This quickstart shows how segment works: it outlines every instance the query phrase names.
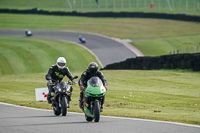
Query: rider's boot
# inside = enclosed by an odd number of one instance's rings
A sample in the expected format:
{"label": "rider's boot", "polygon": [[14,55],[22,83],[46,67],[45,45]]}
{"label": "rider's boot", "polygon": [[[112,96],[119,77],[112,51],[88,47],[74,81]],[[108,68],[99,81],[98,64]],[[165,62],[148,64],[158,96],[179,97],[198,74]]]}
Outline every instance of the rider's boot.
{"label": "rider's boot", "polygon": [[70,102],[68,100],[67,104],[67,108],[70,108]]}
{"label": "rider's boot", "polygon": [[51,97],[51,93],[48,93],[47,98],[49,104],[52,104]]}
{"label": "rider's boot", "polygon": [[103,112],[103,108],[105,97],[106,96],[104,96],[101,102],[100,112]]}
{"label": "rider's boot", "polygon": [[70,104],[71,98],[69,95],[67,98],[68,99],[67,102],[67,108],[70,108]]}
{"label": "rider's boot", "polygon": [[79,102],[79,106],[83,111],[83,96],[81,92],[80,94]]}

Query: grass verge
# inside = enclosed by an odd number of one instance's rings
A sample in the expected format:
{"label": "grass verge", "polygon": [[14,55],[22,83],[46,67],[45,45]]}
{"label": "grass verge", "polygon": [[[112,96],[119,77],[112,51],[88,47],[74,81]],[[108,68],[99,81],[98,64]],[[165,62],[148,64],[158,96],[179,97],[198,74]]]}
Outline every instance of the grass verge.
{"label": "grass verge", "polygon": [[69,67],[70,71],[76,71],[81,72],[85,70],[90,62],[94,61],[97,62],[96,58],[89,52],[83,48],[75,44],[51,39],[39,39],[35,38],[17,37],[0,37],[0,59],[1,59],[0,63],[1,71],[0,69],[0,74],[13,74],[32,73],[36,73],[47,72],[49,67],[53,64],[57,64],[56,63],[57,58],[61,56],[66,58],[67,62],[67,66]]}
{"label": "grass verge", "polygon": [[27,29],[34,30],[32,29],[47,30],[67,30],[83,32],[87,32],[103,34],[111,37],[115,37],[125,39],[127,38],[132,39],[142,38],[143,39],[145,38],[158,37],[178,36],[189,35],[200,34],[200,23],[170,20],[158,19],[150,19],[128,18],[97,18],[79,17],[59,16],[37,15],[29,15],[7,14],[0,14],[0,29]]}
{"label": "grass verge", "polygon": [[159,38],[147,39],[145,39],[137,40],[131,43],[134,46],[138,49],[145,55],[149,56],[153,56],[166,55],[172,53],[179,51],[179,53],[189,53],[200,52],[200,35],[194,35],[190,36],[174,37]]}
{"label": "grass verge", "polygon": [[[115,70],[111,71],[103,71],[105,76],[108,81],[108,91],[106,95],[106,99],[104,107],[104,111],[101,115],[109,115],[131,117],[143,118],[159,120],[170,121],[194,124],[200,125],[200,92],[199,88],[200,84],[200,73],[187,72],[179,71],[145,71],[123,70],[121,71]],[[38,108],[52,109],[50,105],[46,102],[35,102],[35,88],[46,87],[46,82],[44,78],[45,73],[41,73],[39,74],[26,74],[4,75],[0,75],[0,101],[24,106],[28,106]],[[77,112],[81,112],[78,106],[79,90],[78,85],[74,85],[74,93],[72,97],[71,107],[69,111]],[[76,72],[72,75],[79,75],[82,73]],[[68,79],[63,79],[66,81]]]}

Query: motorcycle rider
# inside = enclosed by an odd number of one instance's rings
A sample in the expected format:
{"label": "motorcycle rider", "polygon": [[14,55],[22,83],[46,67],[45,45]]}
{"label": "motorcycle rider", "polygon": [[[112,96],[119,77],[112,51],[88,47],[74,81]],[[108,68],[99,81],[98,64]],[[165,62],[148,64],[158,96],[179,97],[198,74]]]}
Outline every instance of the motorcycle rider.
{"label": "motorcycle rider", "polygon": [[86,43],[86,42],[85,38],[80,35],[79,37],[79,41],[82,43]]}
{"label": "motorcycle rider", "polygon": [[[52,103],[51,98],[52,97],[51,95],[52,91],[53,93],[54,91],[53,87],[55,86],[55,82],[59,81],[60,82],[61,82],[65,75],[74,83],[72,84],[76,84],[76,83],[75,79],[72,78],[74,78],[67,67],[66,66],[66,59],[64,57],[60,57],[57,59],[57,63],[56,64],[51,66],[49,69],[48,73],[46,75],[46,80],[48,81],[47,84],[49,92],[47,96],[48,102],[50,104]],[[71,100],[70,96],[68,100],[71,101]],[[73,89],[74,88],[71,88],[71,92]]]}
{"label": "motorcycle rider", "polygon": [[[87,70],[82,73],[81,78],[80,78],[78,83],[80,88],[80,94],[79,103],[79,107],[82,108],[83,104],[83,94],[85,90],[87,87],[87,82],[91,77],[95,76],[100,78],[106,90],[107,90],[107,82],[102,72],[98,71],[98,64],[94,62],[91,62],[89,65]],[[102,106],[104,102],[104,101],[103,99]]]}

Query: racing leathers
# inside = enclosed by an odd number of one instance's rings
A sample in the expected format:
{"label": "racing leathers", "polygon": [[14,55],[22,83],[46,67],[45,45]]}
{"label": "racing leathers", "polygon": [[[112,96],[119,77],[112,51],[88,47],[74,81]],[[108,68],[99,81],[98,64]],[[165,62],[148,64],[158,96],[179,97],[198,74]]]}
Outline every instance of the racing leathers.
{"label": "racing leathers", "polygon": [[[55,84],[55,82],[61,82],[65,75],[66,76],[72,81],[74,82],[76,81],[73,81],[73,77],[68,68],[66,67],[62,69],[58,68],[58,66],[56,65],[52,65],[49,69],[48,73],[46,75],[46,80],[48,80],[47,84],[49,92],[47,96],[48,102],[49,103],[51,103],[51,100],[50,100],[52,96],[51,95],[52,92],[54,92],[54,89],[53,88]],[[70,98],[69,100],[71,100]]]}

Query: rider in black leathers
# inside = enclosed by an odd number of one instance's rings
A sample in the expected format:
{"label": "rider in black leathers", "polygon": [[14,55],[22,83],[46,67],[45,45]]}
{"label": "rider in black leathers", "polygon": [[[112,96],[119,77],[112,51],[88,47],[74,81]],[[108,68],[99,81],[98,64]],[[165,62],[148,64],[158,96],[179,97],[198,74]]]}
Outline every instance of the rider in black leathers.
{"label": "rider in black leathers", "polygon": [[[73,78],[73,77],[68,68],[66,66],[65,68],[66,61],[64,57],[59,57],[57,60],[57,61],[56,65],[52,65],[49,69],[48,73],[46,75],[46,80],[48,81],[47,84],[49,92],[47,96],[48,102],[50,104],[52,103],[51,98],[51,96],[52,98],[51,93],[55,91],[54,90],[53,88],[55,84],[54,83],[58,81],[61,82],[65,75],[75,84],[76,82]],[[68,100],[71,101],[71,98]],[[71,91],[73,90],[71,87]]]}
{"label": "rider in black leathers", "polygon": [[94,62],[93,62],[91,63],[90,63],[87,70],[82,73],[81,78],[80,78],[78,83],[80,87],[80,96],[79,101],[80,101],[79,105],[81,109],[82,108],[83,100],[83,94],[85,90],[87,87],[87,82],[91,77],[95,76],[100,78],[103,84],[107,91],[107,82],[105,78],[104,77],[103,73],[99,71],[98,70],[98,64]]}

